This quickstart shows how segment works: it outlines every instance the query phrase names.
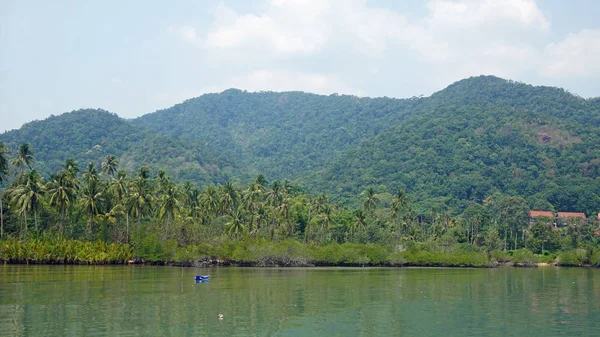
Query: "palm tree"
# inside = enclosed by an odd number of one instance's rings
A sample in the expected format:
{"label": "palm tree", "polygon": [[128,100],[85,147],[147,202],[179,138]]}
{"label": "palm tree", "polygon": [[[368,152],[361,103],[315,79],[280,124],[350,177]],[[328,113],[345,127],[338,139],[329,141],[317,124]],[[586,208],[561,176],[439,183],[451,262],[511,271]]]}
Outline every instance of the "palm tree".
{"label": "palm tree", "polygon": [[114,155],[110,154],[106,156],[106,161],[102,163],[101,168],[103,173],[108,175],[112,177],[117,171],[118,165],[118,161],[117,159]]}
{"label": "palm tree", "polygon": [[98,177],[96,167],[94,163],[93,162],[89,162],[87,166],[86,170],[83,174],[83,178],[87,185],[91,185],[93,181],[97,181]]}
{"label": "palm tree", "polygon": [[217,188],[213,185],[209,185],[203,192],[201,196],[201,206],[206,214],[210,217],[217,214],[220,207],[220,203]]}
{"label": "palm tree", "polygon": [[63,169],[68,172],[73,176],[76,176],[80,171],[78,164],[73,158],[68,158],[63,165]]}
{"label": "palm tree", "polygon": [[266,198],[270,205],[273,209],[272,226],[273,230],[275,228],[277,223],[276,220],[276,216],[277,208],[280,206],[282,197],[282,192],[281,183],[278,181],[274,181],[272,184],[270,191],[268,191]]}
{"label": "palm tree", "polygon": [[233,210],[233,212],[227,217],[229,217],[228,221],[226,224],[226,233],[231,236],[238,233],[243,233],[245,232],[245,228],[243,224],[242,214],[241,209],[237,208]]}
{"label": "palm tree", "polygon": [[238,206],[239,196],[237,190],[235,186],[232,182],[228,181],[228,182],[224,184],[221,188],[221,193],[220,204],[222,213],[231,213]]}
{"label": "palm tree", "polygon": [[351,234],[355,234],[359,229],[364,227],[366,223],[366,216],[363,211],[362,209],[356,209],[353,213],[353,223],[350,228],[350,232]]}
{"label": "palm tree", "polygon": [[168,187],[170,183],[170,179],[166,173],[163,169],[159,169],[155,178],[157,183],[158,189],[158,190],[162,192],[163,191]]}
{"label": "palm tree", "polygon": [[363,202],[363,208],[368,212],[372,214],[379,203],[379,201],[380,201],[375,192],[373,188],[369,188],[363,193],[365,194],[365,198]]}
{"label": "palm tree", "polygon": [[166,217],[165,236],[164,241],[166,241],[168,236],[168,232],[169,222],[170,218],[175,216],[179,209],[179,192],[175,184],[170,183],[169,185],[165,187],[165,191],[161,197],[160,204],[159,216],[162,220]]}
{"label": "palm tree", "polygon": [[79,188],[78,181],[67,171],[59,171],[47,185],[47,191],[50,197],[49,204],[57,210],[61,217],[60,230],[62,232],[64,228],[66,215],[75,198],[76,193]]}
{"label": "palm tree", "polygon": [[34,213],[35,229],[38,230],[37,211],[41,207],[43,199],[44,187],[39,173],[35,170],[31,170],[11,191],[11,203],[18,209],[18,213],[24,216],[25,226],[25,233],[27,230],[27,213],[33,209]]}
{"label": "palm tree", "polygon": [[136,231],[136,234],[139,235],[139,231],[141,224],[142,217],[152,212],[154,199],[151,193],[151,186],[148,180],[149,174],[149,169],[142,167],[136,180],[131,183],[130,192],[128,203],[127,211],[132,213],[138,219],[138,223]]}
{"label": "palm tree", "polygon": [[260,185],[256,183],[252,183],[245,192],[243,196],[243,203],[250,215],[250,218],[248,228],[249,232],[254,232],[255,235],[258,230],[258,226],[255,226],[256,211],[261,200],[264,194],[264,188]]}
{"label": "palm tree", "polygon": [[126,242],[129,242],[129,212],[127,208],[126,202],[128,194],[128,185],[127,174],[125,170],[121,170],[117,172],[117,177],[112,179],[109,185],[108,191],[117,198],[115,205],[111,211],[115,214],[124,214],[126,219]]}
{"label": "palm tree", "polygon": [[100,209],[101,205],[104,201],[104,195],[101,186],[101,181],[94,179],[90,179],[83,190],[80,198],[80,202],[85,211],[89,214],[88,231],[88,235],[93,234],[94,217],[99,214]]}
{"label": "palm tree", "polygon": [[321,231],[323,236],[322,239],[323,240],[325,236],[325,231],[331,227],[331,225],[335,223],[335,221],[333,215],[333,209],[331,205],[326,203],[318,217],[318,220],[321,225]]}
{"label": "palm tree", "polygon": [[402,218],[403,218],[404,214],[408,213],[410,210],[408,195],[404,190],[398,189],[397,193],[393,196],[392,201],[392,208],[391,206],[392,214],[392,219],[400,219],[400,223],[398,225],[398,229],[400,230]]}
{"label": "palm tree", "polygon": [[20,146],[17,157],[13,158],[11,162],[12,165],[20,169],[20,175],[22,175],[25,167],[31,169],[31,164],[33,163],[33,159],[34,151],[30,149],[29,143],[25,143]]}
{"label": "palm tree", "polygon": [[9,153],[8,149],[6,148],[4,143],[0,141],[0,240],[3,236],[3,203],[2,199],[3,195],[3,190],[2,188],[7,177],[9,173],[8,161],[6,157]]}

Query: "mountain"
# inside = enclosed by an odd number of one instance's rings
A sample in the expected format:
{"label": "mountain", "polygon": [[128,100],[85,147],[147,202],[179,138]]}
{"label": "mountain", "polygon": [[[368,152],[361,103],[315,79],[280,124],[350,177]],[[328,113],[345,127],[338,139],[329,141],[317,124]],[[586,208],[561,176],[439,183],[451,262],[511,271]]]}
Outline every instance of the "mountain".
{"label": "mountain", "polygon": [[132,121],[132,124],[162,135],[176,135],[206,144],[235,159],[245,170],[238,175],[250,178],[261,173],[273,179],[295,178],[303,172],[320,169],[345,150],[377,135],[390,125],[398,124],[416,102],[412,100],[404,100],[385,98],[365,98],[343,95],[324,96],[299,92],[264,92],[252,93],[231,89],[218,94],[209,94],[186,101],[171,108],[146,115]]}
{"label": "mountain", "polygon": [[369,186],[380,192],[392,192],[396,188],[406,189],[415,201],[422,203],[422,209],[433,207],[440,209],[463,209],[471,202],[480,202],[495,192],[526,197],[530,203],[530,207],[547,209],[553,206],[562,211],[585,211],[589,216],[600,209],[600,106],[598,100],[588,100],[572,95],[561,89],[546,87],[535,87],[498,78],[484,76],[460,81],[420,102],[402,122],[348,150],[320,173],[305,176],[303,180],[312,186],[331,191],[341,199],[353,197]]}
{"label": "mountain", "polygon": [[173,136],[161,136],[134,126],[130,122],[104,110],[85,109],[50,117],[46,120],[27,123],[18,130],[9,131],[0,135],[0,141],[5,142],[9,148],[16,150],[19,144],[28,142],[35,153],[35,167],[47,176],[59,170],[69,157],[77,160],[81,169],[87,162],[95,162],[98,166],[109,153],[118,157],[122,168],[132,172],[142,166],[147,166],[156,170],[161,167],[168,167],[169,173],[183,180],[192,180],[200,183],[223,182],[228,179],[227,174],[233,165],[231,161],[218,159],[214,151],[203,145]]}
{"label": "mountain", "polygon": [[524,196],[532,207],[568,211],[598,212],[600,206],[600,99],[584,99],[559,88],[528,85],[491,76],[480,76],[459,81],[429,97],[408,99],[368,98],[336,94],[327,96],[296,92],[248,92],[232,89],[216,94],[207,94],[132,120],[126,120],[102,110],[81,110],[26,124],[20,129],[1,134],[0,139],[14,149],[21,143],[28,141],[36,152],[37,167],[47,174],[56,171],[69,156],[83,164],[88,161],[100,162],[106,154],[115,154],[125,169],[134,170],[144,165],[154,168],[162,167],[178,181],[190,180],[202,185],[232,180],[245,183],[261,172],[270,179],[291,179],[315,193],[324,192],[341,202],[357,202],[362,191],[371,186],[383,196],[400,188],[407,190],[417,208],[423,211],[432,208],[460,211],[473,202],[481,202],[494,193]]}

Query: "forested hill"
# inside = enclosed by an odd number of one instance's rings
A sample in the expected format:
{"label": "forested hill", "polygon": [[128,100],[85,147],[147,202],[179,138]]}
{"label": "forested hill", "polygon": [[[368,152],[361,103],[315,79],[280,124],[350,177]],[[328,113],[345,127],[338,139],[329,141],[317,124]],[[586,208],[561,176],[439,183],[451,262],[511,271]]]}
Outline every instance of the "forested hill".
{"label": "forested hill", "polygon": [[260,172],[270,179],[291,179],[315,193],[324,192],[339,200],[357,201],[362,191],[371,186],[385,199],[385,192],[394,193],[397,188],[405,188],[419,209],[460,210],[472,202],[480,202],[495,192],[525,197],[533,208],[594,212],[600,208],[600,99],[583,99],[558,88],[533,86],[489,76],[480,76],[459,81],[429,97],[408,99],[370,98],[342,95],[325,96],[298,92],[263,92],[253,93],[232,89],[216,94],[208,94],[133,120],[126,120],[102,110],[82,110],[26,124],[21,129],[1,134],[0,139],[14,151],[20,143],[29,142],[36,153],[37,168],[47,175],[56,171],[67,158],[73,157],[83,166],[88,161],[99,161],[109,153],[118,156],[122,168],[132,170],[144,165],[154,168],[162,167],[179,182],[190,180],[202,185],[233,180],[244,184]]}
{"label": "forested hill", "polygon": [[120,167],[129,171],[135,170],[144,165],[156,170],[162,167],[168,168],[169,173],[181,180],[191,180],[203,184],[226,181],[234,163],[216,155],[214,151],[201,144],[173,136],[161,136],[135,126],[114,114],[98,109],[85,109],[50,117],[44,120],[27,123],[18,130],[12,130],[0,135],[0,142],[5,142],[14,156],[19,144],[28,143],[34,152],[35,168],[47,176],[59,170],[68,158],[74,158],[82,169],[88,162],[94,162],[99,166],[102,160],[110,153],[119,159]]}
{"label": "forested hill", "polygon": [[496,192],[525,197],[534,209],[554,209],[562,211],[585,211],[589,216],[600,211],[600,105],[598,99],[584,99],[572,95],[561,89],[545,87],[534,87],[493,77],[479,77],[460,81],[424,100],[402,122],[351,149],[320,173],[305,176],[305,183],[330,191],[341,198],[349,198],[371,186],[380,193],[393,192],[396,187],[406,189],[415,201],[421,202],[421,210],[433,208],[439,211],[450,209],[461,210],[471,202],[479,202]]}
{"label": "forested hill", "polygon": [[143,116],[133,121],[134,125],[146,128],[164,135],[178,135],[207,144],[239,163],[245,170],[238,174],[253,178],[258,172],[274,179],[296,178],[303,172],[322,169],[344,150],[354,145],[358,145],[361,140],[372,138],[391,125],[398,124],[418,101],[383,98],[360,98],[355,96],[339,95],[324,96],[299,92],[264,92],[252,93],[231,89],[218,94],[210,94],[188,100],[171,108]]}

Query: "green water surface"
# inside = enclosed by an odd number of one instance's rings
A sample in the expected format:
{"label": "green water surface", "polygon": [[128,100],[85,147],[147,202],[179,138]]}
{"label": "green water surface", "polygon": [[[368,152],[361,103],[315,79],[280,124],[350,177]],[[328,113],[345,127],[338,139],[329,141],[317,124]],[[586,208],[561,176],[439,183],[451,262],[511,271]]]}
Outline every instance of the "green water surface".
{"label": "green water surface", "polygon": [[[0,270],[0,336],[345,336],[600,336],[600,269],[546,267],[531,269],[505,268],[487,269],[397,268],[192,268],[136,266],[41,266],[1,265]],[[211,274],[211,282],[195,284],[192,277],[197,274]]]}

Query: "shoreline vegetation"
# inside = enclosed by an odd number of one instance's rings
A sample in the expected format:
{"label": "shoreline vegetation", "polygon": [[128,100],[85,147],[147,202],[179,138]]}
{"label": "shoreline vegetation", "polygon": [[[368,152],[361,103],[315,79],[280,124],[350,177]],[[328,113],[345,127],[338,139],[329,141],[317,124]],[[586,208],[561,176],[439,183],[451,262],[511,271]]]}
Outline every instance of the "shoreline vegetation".
{"label": "shoreline vegetation", "polygon": [[133,264],[196,267],[227,266],[250,267],[448,267],[491,268],[503,266],[526,267],[552,266],[587,267],[600,267],[600,253],[591,254],[580,249],[552,254],[534,254],[525,249],[511,251],[477,252],[456,251],[452,252],[430,252],[414,246],[408,250],[399,252],[385,246],[374,244],[334,244],[319,246],[289,240],[278,243],[266,240],[227,241],[215,246],[206,245],[179,247],[173,242],[168,242],[164,247],[156,246],[154,251],[137,252],[127,244],[58,239],[36,239],[20,240],[13,238],[0,242],[0,262],[5,264],[90,265],[118,265]]}
{"label": "shoreline vegetation", "polygon": [[7,158],[11,152],[0,141],[0,263],[51,264],[125,264],[131,261],[143,263],[199,266],[220,265],[261,266],[420,266],[443,267],[492,267],[501,265],[530,266],[553,264],[561,266],[600,266],[600,224],[596,219],[572,218],[558,224],[552,218],[542,217],[530,218],[530,209],[554,209],[553,204],[526,200],[519,196],[496,192],[465,207],[450,208],[445,206],[420,208],[412,203],[409,194],[400,187],[390,194],[385,186],[369,187],[356,197],[356,201],[334,202],[326,194],[312,195],[290,181],[268,181],[260,173],[245,187],[233,181],[199,187],[189,182],[182,184],[173,181],[164,170],[153,171],[146,166],[133,173],[118,169],[119,163],[115,155],[107,155],[102,163],[89,162],[83,170],[74,159],[67,159],[60,170],[46,179],[34,167],[34,153],[27,143],[21,145],[11,160]]}

